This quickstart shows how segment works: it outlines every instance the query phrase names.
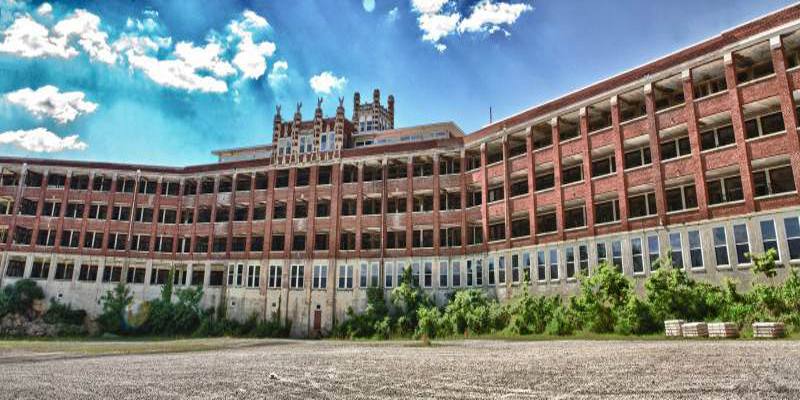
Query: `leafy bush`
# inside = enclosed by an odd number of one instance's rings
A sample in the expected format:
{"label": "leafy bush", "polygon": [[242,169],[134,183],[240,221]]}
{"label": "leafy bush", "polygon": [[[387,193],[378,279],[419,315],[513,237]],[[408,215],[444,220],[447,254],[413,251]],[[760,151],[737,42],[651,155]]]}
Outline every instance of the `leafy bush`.
{"label": "leafy bush", "polygon": [[572,299],[570,306],[576,313],[578,328],[584,328],[596,333],[606,333],[613,332],[616,324],[616,316],[619,310],[627,304],[632,293],[630,280],[626,277],[613,265],[603,262],[598,267],[593,275],[589,277],[582,277],[580,283],[580,294]]}
{"label": "leafy bush", "polygon": [[126,320],[126,315],[128,307],[132,304],[133,297],[130,293],[130,290],[125,283],[119,283],[113,289],[106,292],[101,298],[103,310],[102,314],[97,318],[102,331],[110,333],[119,334],[126,333],[128,330]]}
{"label": "leafy bush", "polygon": [[559,336],[564,336],[573,334],[576,329],[577,325],[575,314],[569,308],[559,304],[558,306],[553,309],[550,319],[545,328],[545,332],[550,335]]}
{"label": "leafy bush", "polygon": [[83,325],[86,314],[85,310],[74,309],[68,304],[64,304],[59,302],[54,299],[51,299],[49,307],[43,316],[43,320],[47,323],[52,324],[58,324],[79,326]]}
{"label": "leafy bush", "polygon": [[434,339],[438,334],[443,333],[444,329],[442,326],[442,315],[439,309],[435,307],[423,307],[418,310],[418,325],[415,334],[416,337],[421,338]]}
{"label": "leafy bush", "polygon": [[0,317],[10,314],[30,314],[34,301],[44,299],[44,293],[42,288],[37,285],[36,282],[30,279],[22,279],[17,281],[12,285],[5,286],[0,294]]}
{"label": "leafy bush", "polygon": [[556,297],[532,296],[528,290],[522,290],[523,294],[513,299],[508,307],[509,321],[507,332],[518,335],[539,334],[544,332],[556,309],[561,307],[560,300]]}
{"label": "leafy bush", "polygon": [[635,296],[630,296],[628,302],[618,312],[616,317],[617,323],[615,327],[615,332],[623,334],[634,334],[638,335],[652,333],[660,331],[662,327],[660,322],[655,319],[653,315],[652,310],[648,303],[639,299]]}
{"label": "leafy bush", "polygon": [[466,333],[483,334],[501,330],[505,327],[508,321],[508,315],[505,309],[495,300],[490,300],[482,290],[474,289],[458,290],[446,308],[443,316],[444,322],[442,326],[446,333],[459,334]]}

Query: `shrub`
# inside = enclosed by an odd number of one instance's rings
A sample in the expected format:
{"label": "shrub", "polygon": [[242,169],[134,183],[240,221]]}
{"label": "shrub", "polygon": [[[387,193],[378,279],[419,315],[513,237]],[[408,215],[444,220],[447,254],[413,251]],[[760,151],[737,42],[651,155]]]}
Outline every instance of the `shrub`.
{"label": "shrub", "polygon": [[394,309],[393,315],[397,332],[401,335],[410,335],[414,333],[418,325],[418,309],[425,307],[431,307],[433,304],[430,298],[419,288],[412,284],[411,268],[407,267],[403,272],[403,275],[398,286],[392,290],[390,298]]}
{"label": "shrub", "polygon": [[580,294],[571,299],[570,306],[576,313],[578,328],[584,328],[597,333],[604,333],[613,332],[616,324],[616,312],[626,305],[632,293],[630,280],[623,275],[615,266],[602,262],[591,277],[582,277],[580,284]]}
{"label": "shrub", "polygon": [[620,309],[616,317],[617,323],[615,327],[615,332],[623,334],[634,334],[638,335],[658,332],[662,328],[661,323],[654,318],[650,307],[646,302],[639,299],[635,296],[630,296],[626,305]]}
{"label": "shrub", "polygon": [[40,300],[44,298],[44,293],[41,287],[38,286],[35,281],[28,279],[22,279],[17,281],[12,285],[5,286],[0,294],[0,317],[10,314],[29,314],[35,300]]}
{"label": "shrub", "polygon": [[442,326],[442,315],[439,309],[435,307],[423,307],[418,310],[418,325],[415,334],[416,338],[423,338],[432,339],[441,333],[444,333]]}
{"label": "shrub", "polygon": [[576,322],[575,315],[571,312],[569,308],[558,304],[553,310],[550,319],[545,328],[545,332],[550,335],[561,336],[572,335],[576,329],[577,324]]}
{"label": "shrub", "polygon": [[555,297],[531,296],[528,290],[523,290],[523,294],[512,300],[508,307],[509,321],[507,328],[508,333],[520,335],[535,334],[539,334],[543,333],[554,312],[560,305],[559,299]]}
{"label": "shrub", "polygon": [[458,334],[465,333],[482,334],[504,329],[508,321],[508,315],[505,309],[495,300],[490,300],[483,291],[476,289],[459,290],[445,309],[443,329],[450,333]]}
{"label": "shrub", "polygon": [[74,309],[68,304],[64,304],[59,302],[54,299],[51,299],[49,307],[43,316],[43,320],[47,323],[52,324],[59,324],[80,326],[83,325],[86,314],[85,310]]}

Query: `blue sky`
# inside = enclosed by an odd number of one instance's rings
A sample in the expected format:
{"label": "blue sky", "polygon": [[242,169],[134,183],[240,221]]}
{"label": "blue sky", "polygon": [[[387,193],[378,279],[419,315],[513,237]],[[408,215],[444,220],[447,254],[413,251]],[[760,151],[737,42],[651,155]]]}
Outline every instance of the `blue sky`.
{"label": "blue sky", "polygon": [[344,96],[348,116],[352,111],[352,93],[357,90],[368,99],[375,87],[396,97],[396,126],[452,120],[468,133],[488,123],[488,106],[492,106],[496,120],[664,55],[791,3],[778,0],[643,1],[521,0],[366,0],[216,1],[198,0],[121,0],[52,2],[0,0],[0,154],[5,155],[176,165],[214,162],[211,150],[270,143],[275,104],[282,104],[289,115],[296,101],[302,101],[304,116],[311,118],[316,97],[323,97],[326,116],[334,112],[337,96]]}

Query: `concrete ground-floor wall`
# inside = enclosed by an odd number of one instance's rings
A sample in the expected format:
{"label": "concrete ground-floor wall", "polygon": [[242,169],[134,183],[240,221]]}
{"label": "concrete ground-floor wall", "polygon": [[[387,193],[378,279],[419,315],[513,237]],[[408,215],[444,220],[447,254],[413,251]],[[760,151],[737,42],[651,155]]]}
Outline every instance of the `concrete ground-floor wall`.
{"label": "concrete ground-floor wall", "polygon": [[[2,286],[24,278],[36,279],[47,296],[98,316],[102,311],[101,297],[121,280],[129,283],[136,307],[158,296],[170,270],[174,269],[175,287],[201,286],[204,291],[202,305],[207,308],[225,305],[228,317],[243,320],[254,315],[260,319],[281,318],[292,323],[292,336],[314,336],[330,332],[336,322],[344,319],[349,308],[361,313],[367,305],[367,287],[383,287],[387,295],[397,285],[405,268],[411,268],[413,280],[439,304],[444,304],[452,292],[464,288],[480,288],[502,302],[525,288],[535,294],[568,296],[577,292],[579,273],[590,274],[603,259],[619,266],[626,275],[633,278],[638,291],[643,291],[644,280],[652,273],[651,261],[667,254],[693,278],[719,284],[727,278],[735,279],[742,288],[750,286],[755,278],[751,271],[752,265],[744,255],[749,252],[759,253],[775,247],[784,266],[800,264],[800,207],[789,207],[781,210],[622,233],[455,257],[420,257],[373,259],[208,260],[171,262],[162,260],[72,255],[35,252],[4,252],[0,257]],[[787,276],[788,268],[780,268],[779,279]]]}

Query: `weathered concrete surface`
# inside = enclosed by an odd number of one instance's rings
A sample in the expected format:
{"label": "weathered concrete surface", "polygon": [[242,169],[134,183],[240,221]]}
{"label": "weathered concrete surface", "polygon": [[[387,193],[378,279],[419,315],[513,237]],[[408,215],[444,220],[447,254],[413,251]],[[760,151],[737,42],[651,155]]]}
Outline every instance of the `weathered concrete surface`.
{"label": "weathered concrete surface", "polygon": [[432,347],[418,347],[410,343],[361,343],[324,341],[282,342],[263,346],[188,353],[88,357],[18,354],[0,358],[0,398],[96,399],[109,398],[151,399],[158,398],[234,398],[238,399],[287,398],[346,398],[369,399],[404,398],[518,398],[632,398],[685,399],[709,398],[800,399],[800,341],[704,341],[554,341],[532,342],[464,341],[436,344]]}

